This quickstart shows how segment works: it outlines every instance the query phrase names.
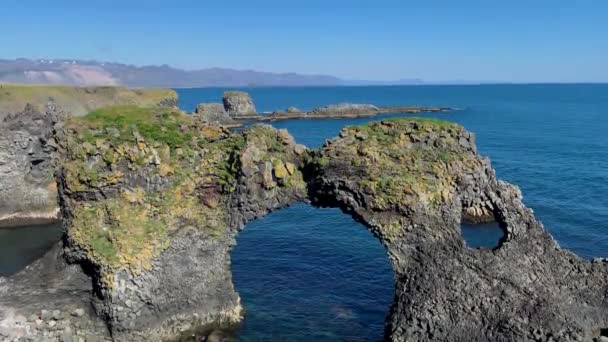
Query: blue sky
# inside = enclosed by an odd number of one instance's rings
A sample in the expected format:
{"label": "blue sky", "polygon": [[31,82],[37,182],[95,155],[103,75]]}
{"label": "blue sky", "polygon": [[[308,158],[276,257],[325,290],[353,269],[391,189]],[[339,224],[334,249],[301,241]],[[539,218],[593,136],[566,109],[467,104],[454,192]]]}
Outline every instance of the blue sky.
{"label": "blue sky", "polygon": [[519,82],[608,82],[608,0],[538,0],[418,1],[301,0],[222,1],[148,0],[60,1],[2,0],[0,11],[0,58],[73,58],[107,60],[139,65],[150,64],[166,64],[188,69],[211,67],[224,67],[282,72],[329,74],[349,79],[390,80],[405,78],[420,78],[431,81],[452,80],[481,80]]}

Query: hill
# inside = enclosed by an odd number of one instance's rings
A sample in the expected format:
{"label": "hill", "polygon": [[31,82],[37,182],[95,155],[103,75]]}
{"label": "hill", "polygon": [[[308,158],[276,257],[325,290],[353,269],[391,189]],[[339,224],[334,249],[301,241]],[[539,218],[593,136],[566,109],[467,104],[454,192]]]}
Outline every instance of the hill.
{"label": "hill", "polygon": [[27,84],[56,84],[80,86],[97,86],[120,85],[130,87],[164,87],[177,88],[200,87],[285,86],[342,85],[348,82],[335,77],[324,75],[305,75],[294,73],[277,73],[221,68],[212,68],[197,70],[183,70],[166,65],[156,66],[137,66],[118,63],[109,63],[93,61],[58,59],[44,59],[34,60],[21,58],[13,60],[0,60],[0,83]]}

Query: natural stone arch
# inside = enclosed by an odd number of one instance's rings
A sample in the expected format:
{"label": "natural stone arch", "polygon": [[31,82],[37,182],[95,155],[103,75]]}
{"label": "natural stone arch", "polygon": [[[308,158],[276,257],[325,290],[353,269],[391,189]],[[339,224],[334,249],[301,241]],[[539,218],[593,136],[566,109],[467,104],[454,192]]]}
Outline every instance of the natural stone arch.
{"label": "natural stone arch", "polygon": [[[307,202],[298,202],[275,211],[259,219],[249,222],[236,238],[237,243],[230,255],[235,288],[241,298],[246,313],[244,326],[236,329],[243,338],[302,340],[332,335],[343,340],[378,340],[383,336],[385,319],[393,299],[395,282],[394,275],[387,256],[386,249],[366,227],[338,208],[320,208]],[[270,328],[258,333],[258,328],[266,328]],[[270,321],[269,315],[279,319]]]}
{"label": "natural stone arch", "polygon": [[[457,125],[439,121],[416,119],[390,120],[342,130],[340,137],[327,142],[320,150],[307,152],[285,131],[277,131],[267,126],[255,126],[241,135],[199,122],[173,110],[155,111],[126,108],[128,125],[112,128],[116,113],[112,110],[69,124],[56,131],[66,158],[58,182],[66,234],[63,252],[58,249],[26,271],[0,284],[0,311],[28,316],[43,307],[45,295],[26,285],[29,279],[45,277],[49,289],[74,287],[84,292],[81,267],[93,281],[95,313],[84,328],[103,335],[95,323],[103,320],[116,340],[159,340],[200,325],[239,321],[241,306],[231,281],[229,251],[236,234],[248,221],[298,201],[311,201],[314,205],[339,207],[365,224],[385,245],[396,276],[395,298],[387,324],[386,339],[394,341],[461,340],[494,341],[568,341],[592,339],[608,324],[608,266],[604,261],[586,262],[561,249],[522,203],[518,188],[497,180],[488,160],[477,155],[472,134]],[[466,248],[458,230],[461,219],[470,207],[490,209],[507,233],[500,247],[494,250],[473,250]],[[83,302],[66,292],[54,292],[53,305],[70,308]],[[42,302],[30,307],[20,304],[31,293]],[[9,321],[12,316],[0,318],[0,323]]]}

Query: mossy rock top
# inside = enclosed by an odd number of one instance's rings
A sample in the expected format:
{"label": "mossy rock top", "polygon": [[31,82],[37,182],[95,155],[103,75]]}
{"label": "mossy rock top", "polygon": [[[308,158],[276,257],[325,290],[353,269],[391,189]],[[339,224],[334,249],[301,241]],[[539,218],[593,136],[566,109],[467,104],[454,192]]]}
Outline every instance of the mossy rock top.
{"label": "mossy rock top", "polygon": [[62,144],[66,153],[62,173],[62,184],[71,212],[66,234],[70,245],[109,276],[119,269],[140,272],[151,267],[153,261],[168,245],[172,232],[185,227],[194,227],[205,236],[210,238],[223,236],[228,228],[230,198],[243,174],[270,191],[282,189],[288,192],[305,193],[305,184],[301,173],[294,165],[298,149],[289,134],[266,125],[256,125],[242,133],[234,134],[221,127],[200,121],[176,109],[123,106],[99,109],[79,118],[71,118],[66,122]]}
{"label": "mossy rock top", "polygon": [[327,142],[312,158],[312,164],[321,176],[331,180],[340,179],[348,182],[365,196],[367,204],[373,210],[404,212],[416,205],[433,206],[450,199],[454,194],[458,176],[474,170],[480,163],[474,147],[474,137],[460,125],[440,120],[416,118],[400,118],[374,122],[364,125],[347,127],[342,130],[339,137]]}
{"label": "mossy rock top", "polygon": [[[244,144],[243,136],[231,134],[219,126],[205,124],[175,109],[123,106],[105,108],[91,112],[83,117],[69,119],[66,123],[64,145],[66,158],[63,169],[64,189],[74,201],[71,206],[73,217],[68,228],[68,237],[74,246],[85,251],[86,256],[99,266],[109,270],[126,267],[132,270],[144,270],[166,245],[171,229],[188,225],[197,227],[213,235],[221,234],[225,224],[225,195],[231,192],[235,184],[235,171],[240,149]],[[205,196],[197,196],[203,187]]]}

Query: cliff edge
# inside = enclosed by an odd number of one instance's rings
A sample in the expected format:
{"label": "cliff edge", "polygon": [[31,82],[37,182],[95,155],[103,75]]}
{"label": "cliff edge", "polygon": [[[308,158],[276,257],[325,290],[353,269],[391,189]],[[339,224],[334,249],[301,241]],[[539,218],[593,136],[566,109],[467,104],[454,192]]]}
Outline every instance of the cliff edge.
{"label": "cliff edge", "polygon": [[57,202],[57,191],[53,173],[57,146],[53,132],[57,126],[61,127],[65,118],[69,116],[81,116],[100,107],[122,105],[136,105],[148,107],[174,107],[177,103],[177,94],[172,90],[155,89],[143,90],[114,87],[96,87],[82,88],[58,86],[28,86],[0,85],[0,226],[9,226],[42,223],[58,219],[59,208]]}

